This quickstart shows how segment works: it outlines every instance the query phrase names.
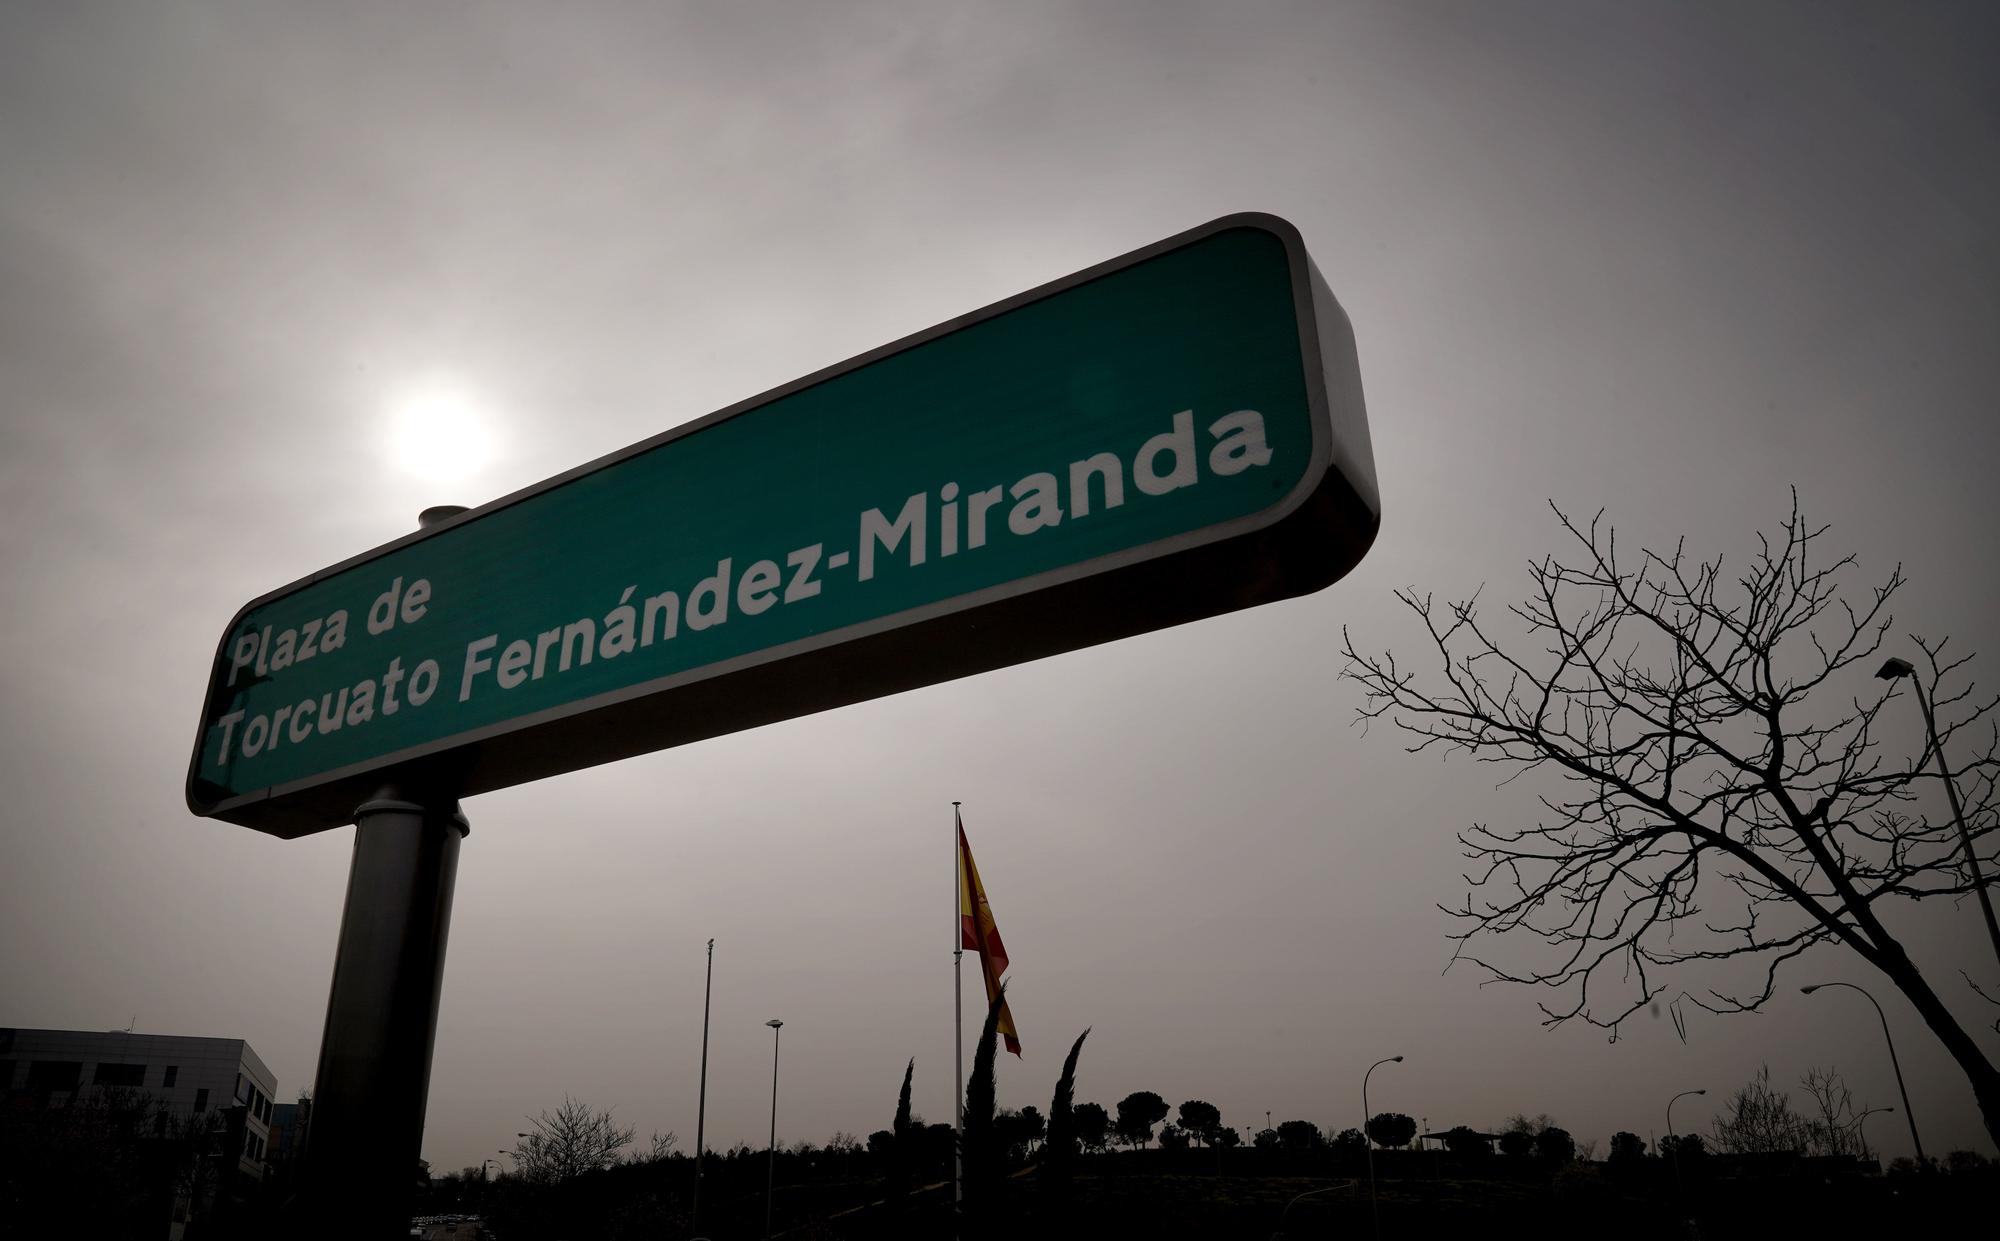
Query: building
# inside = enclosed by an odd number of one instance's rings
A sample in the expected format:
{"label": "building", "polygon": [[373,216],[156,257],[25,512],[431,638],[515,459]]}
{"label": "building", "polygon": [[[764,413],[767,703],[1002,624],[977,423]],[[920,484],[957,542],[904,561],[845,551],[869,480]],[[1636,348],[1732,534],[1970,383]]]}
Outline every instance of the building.
{"label": "building", "polygon": [[[228,1198],[246,1198],[266,1178],[276,1078],[245,1040],[144,1034],[0,1027],[0,1100],[16,1108],[57,1108],[114,1092],[128,1099],[143,1095],[151,1134],[142,1127],[138,1136],[161,1138],[201,1128],[200,1158],[214,1161],[228,1172],[207,1179]],[[180,1211],[195,1209],[191,1204],[177,1204]]]}
{"label": "building", "polygon": [[269,1147],[266,1159],[270,1177],[281,1185],[288,1184],[295,1174],[311,1119],[311,1099],[302,1095],[298,1102],[290,1104],[276,1104],[271,1111]]}

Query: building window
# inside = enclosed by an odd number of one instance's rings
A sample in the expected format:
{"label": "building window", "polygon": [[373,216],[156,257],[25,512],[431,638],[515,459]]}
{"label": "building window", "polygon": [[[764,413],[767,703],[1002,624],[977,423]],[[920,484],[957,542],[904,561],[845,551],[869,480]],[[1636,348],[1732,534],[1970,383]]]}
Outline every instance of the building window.
{"label": "building window", "polygon": [[206,1111],[210,1092],[208,1088],[199,1088],[196,1093],[192,1111],[198,1114]]}
{"label": "building window", "polygon": [[168,1065],[165,1069],[163,1084],[163,1088],[171,1088],[175,1086],[178,1072],[178,1066],[174,1065]]}
{"label": "building window", "polygon": [[129,1087],[135,1088],[143,1086],[146,1066],[142,1064],[120,1063],[98,1063],[94,1069],[93,1084],[100,1086]]}
{"label": "building window", "polygon": [[81,1080],[82,1062],[52,1061],[35,1061],[30,1064],[27,1075],[27,1086],[32,1089],[49,1090],[74,1090]]}

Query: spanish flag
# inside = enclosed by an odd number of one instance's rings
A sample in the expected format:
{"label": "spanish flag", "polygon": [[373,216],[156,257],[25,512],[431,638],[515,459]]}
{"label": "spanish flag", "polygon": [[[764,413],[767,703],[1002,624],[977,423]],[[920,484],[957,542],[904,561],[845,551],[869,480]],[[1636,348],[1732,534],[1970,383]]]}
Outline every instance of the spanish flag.
{"label": "spanish flag", "polygon": [[[959,869],[959,904],[963,949],[976,951],[979,957],[989,1007],[999,992],[1000,980],[1009,963],[990,905],[971,854],[962,823],[955,808],[958,837]],[[1009,1007],[1003,1000],[997,1027],[1008,1051],[1020,1057],[1021,1046]]]}

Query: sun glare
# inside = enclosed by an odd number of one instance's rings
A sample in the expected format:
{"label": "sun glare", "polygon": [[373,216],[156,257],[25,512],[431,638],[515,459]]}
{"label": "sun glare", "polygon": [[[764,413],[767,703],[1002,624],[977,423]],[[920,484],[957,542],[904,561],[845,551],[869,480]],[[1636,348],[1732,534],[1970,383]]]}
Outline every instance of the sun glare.
{"label": "sun glare", "polygon": [[481,471],[493,457],[493,433],[488,421],[469,394],[455,385],[435,383],[410,391],[394,407],[390,449],[398,467],[423,480],[450,484],[466,480]]}

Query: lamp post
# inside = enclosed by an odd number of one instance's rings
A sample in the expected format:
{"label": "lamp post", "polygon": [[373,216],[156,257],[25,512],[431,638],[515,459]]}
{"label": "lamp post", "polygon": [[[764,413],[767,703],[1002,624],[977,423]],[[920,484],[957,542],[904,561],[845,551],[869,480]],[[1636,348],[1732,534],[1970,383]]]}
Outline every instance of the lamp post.
{"label": "lamp post", "polygon": [[768,1241],[772,1233],[773,1202],[775,1161],[775,1126],[778,1068],[779,1033],[784,1023],[778,1019],[772,1019],[764,1023],[773,1030],[773,1075],[769,1151],[767,1163],[767,1209],[765,1237]]}
{"label": "lamp post", "polygon": [[1865,1135],[1865,1122],[1868,1117],[1879,1112],[1893,1112],[1896,1108],[1888,1106],[1882,1107],[1865,1109],[1856,1117],[1856,1127],[1861,1149],[1860,1158],[1865,1159],[1869,1158],[1869,1150]]}
{"label": "lamp post", "polygon": [[1367,1159],[1374,1236],[1380,1241],[1379,1207],[1377,1201],[1376,1186],[1372,1155],[1373,1139],[1368,1134],[1369,1107],[1367,1097],[1368,1080],[1374,1070],[1384,1064],[1402,1062],[1404,1056],[1398,1055],[1374,1062],[1364,1074],[1362,1093],[1364,1113],[1362,1130]]}
{"label": "lamp post", "polygon": [[1869,992],[1855,984],[1843,982],[1832,982],[1801,987],[1801,992],[1808,995],[1824,987],[1843,987],[1855,990],[1864,995],[1875,1008],[1882,1027],[1891,1063],[1894,1070],[1919,1169],[1925,1166],[1924,1154],[1907,1093],[1885,1015],[1879,1004]]}
{"label": "lamp post", "polygon": [[1674,1142],[1672,1157],[1675,1174],[1677,1192],[1684,1197],[1684,1187],[1679,1156],[1679,1144],[1675,1139],[1675,1133],[1672,1121],[1672,1107],[1679,1098],[1691,1095],[1705,1095],[1705,1087],[1681,1092],[1672,1097],[1667,1105],[1666,1114],[1668,1140]]}
{"label": "lamp post", "polygon": [[1706,1094],[1704,1087],[1680,1092],[1671,1098],[1667,1107],[1666,1116],[1668,1135],[1671,1140],[1676,1134],[1672,1123],[1671,1114],[1673,1105],[1679,1098],[1691,1095],[1701,1096]]}
{"label": "lamp post", "polygon": [[712,991],[712,977],[714,938],[707,940],[707,968],[705,982],[703,1032],[698,1102],[697,1143],[694,1172],[694,1182],[689,1224],[691,1233],[699,1234],[699,1213],[704,1147],[706,1071],[708,1057],[710,1000]]}
{"label": "lamp post", "polygon": [[1912,664],[1899,658],[1890,658],[1877,673],[1876,677],[1892,682],[1907,676],[1914,688],[1926,725],[1927,751],[1935,754],[1938,771],[1944,785],[1964,851],[1972,887],[1978,899],[1996,956],[2000,959],[2000,924],[1989,896],[1974,846],[1966,826],[1961,800],[1944,755],[1937,729],[1932,705]]}

